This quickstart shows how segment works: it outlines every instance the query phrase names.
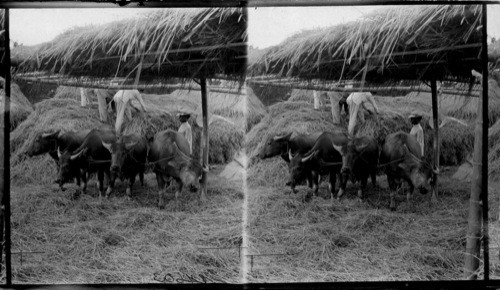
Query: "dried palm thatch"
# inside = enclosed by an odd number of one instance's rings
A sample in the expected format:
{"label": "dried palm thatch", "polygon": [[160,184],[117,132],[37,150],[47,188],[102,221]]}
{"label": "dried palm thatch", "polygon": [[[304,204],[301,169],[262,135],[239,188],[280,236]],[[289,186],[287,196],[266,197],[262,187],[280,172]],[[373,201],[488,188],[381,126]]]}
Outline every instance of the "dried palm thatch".
{"label": "dried palm thatch", "polygon": [[142,62],[141,80],[164,79],[175,77],[181,78],[205,77],[222,74],[243,78],[245,72],[246,38],[246,13],[244,9],[236,8],[215,8],[213,9],[164,9],[132,19],[117,21],[105,25],[81,27],[70,29],[39,48],[28,60],[23,68],[27,70],[39,70],[92,78],[117,77],[135,77],[135,72]]}
{"label": "dried palm thatch", "polygon": [[279,45],[272,48],[250,67],[251,74],[273,74],[284,77],[295,77],[334,80],[360,78],[363,69],[367,69],[366,79],[376,81],[392,79],[410,79],[415,80],[436,78],[441,79],[448,78],[469,79],[471,68],[479,69],[480,62],[479,57],[481,33],[478,29],[480,22],[480,7],[471,5],[467,6],[447,5],[433,6],[401,6],[389,9],[385,8],[366,15],[363,19],[353,22],[328,28],[301,32],[289,38]]}

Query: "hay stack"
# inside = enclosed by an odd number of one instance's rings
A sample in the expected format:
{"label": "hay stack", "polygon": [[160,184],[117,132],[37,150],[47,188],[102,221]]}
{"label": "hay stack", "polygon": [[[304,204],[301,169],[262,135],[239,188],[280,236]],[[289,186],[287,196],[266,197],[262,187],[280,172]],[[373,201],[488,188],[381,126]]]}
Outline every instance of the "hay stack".
{"label": "hay stack", "polygon": [[[26,97],[22,92],[19,87],[16,83],[11,83],[10,109],[10,131],[12,131],[32,113],[33,109],[32,105]],[[0,117],[3,124],[4,106],[4,100],[5,92],[2,88],[0,91]],[[0,82],[4,83],[4,79],[0,77]]]}
{"label": "hay stack", "polygon": [[241,149],[245,132],[239,128],[229,120],[223,117],[213,115],[209,127],[209,162],[212,163],[224,164],[230,162],[235,154],[237,152]]}
{"label": "hay stack", "polygon": [[[311,133],[317,131],[331,131],[339,129],[332,124],[332,119],[329,107],[323,107],[318,111],[314,111],[312,103],[306,102],[282,102],[269,107],[268,115],[248,133],[246,146],[251,166],[249,170],[249,180],[252,185],[273,186],[282,186],[288,177],[288,171],[287,164],[278,157],[267,160],[259,160],[258,154],[269,136],[279,135],[291,132],[300,133]],[[407,117],[412,112],[416,111],[421,113],[423,117],[421,124],[425,135],[425,161],[433,164],[433,133],[428,121],[432,119],[431,108],[427,104],[403,97],[395,98],[376,97],[380,112],[377,116],[367,114],[363,124],[358,124],[355,129],[356,136],[369,136],[375,138],[381,146],[384,142],[385,138],[388,134],[399,131],[410,132],[412,126]],[[440,130],[440,165],[458,165],[465,161],[472,151],[474,138],[472,125],[464,126],[452,121]],[[340,128],[347,128],[347,118],[342,115]]]}
{"label": "hay stack", "polygon": [[250,161],[250,165],[248,173],[249,182],[256,185],[264,185],[283,186],[288,178],[288,169],[286,163],[279,157],[264,160],[260,160],[258,155],[268,138],[272,136],[293,132],[293,137],[297,134],[302,134],[325,131],[332,131],[340,129],[334,126],[331,119],[331,114],[329,108],[324,108],[316,112],[311,104],[303,102],[283,102],[272,105],[268,109],[268,115],[248,133],[246,137],[247,141],[245,147]]}

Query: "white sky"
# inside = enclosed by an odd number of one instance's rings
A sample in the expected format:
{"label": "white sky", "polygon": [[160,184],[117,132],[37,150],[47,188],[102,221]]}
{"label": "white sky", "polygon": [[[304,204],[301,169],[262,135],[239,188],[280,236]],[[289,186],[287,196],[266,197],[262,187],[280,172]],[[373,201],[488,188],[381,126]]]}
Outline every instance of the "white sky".
{"label": "white sky", "polygon": [[[286,38],[302,30],[330,26],[354,20],[365,14],[382,7],[380,6],[359,6],[355,7],[271,7],[249,8],[248,32],[249,38],[249,44],[255,47],[262,48],[278,44]],[[105,23],[125,18],[130,18],[141,13],[145,13],[155,9],[112,8],[108,9],[11,9],[11,40],[27,45],[32,45],[52,40],[58,35],[71,27]],[[488,5],[488,34],[500,40],[500,5]]]}

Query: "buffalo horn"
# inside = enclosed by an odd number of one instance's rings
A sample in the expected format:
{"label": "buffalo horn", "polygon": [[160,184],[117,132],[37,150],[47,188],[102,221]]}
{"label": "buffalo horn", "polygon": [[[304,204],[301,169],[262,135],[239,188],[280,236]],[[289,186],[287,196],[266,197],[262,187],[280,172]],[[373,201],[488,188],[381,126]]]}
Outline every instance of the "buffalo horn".
{"label": "buffalo horn", "polygon": [[52,133],[44,133],[42,134],[42,138],[46,138],[53,137],[57,136],[59,134],[60,130],[58,130]]}
{"label": "buffalo horn", "polygon": [[58,157],[59,159],[62,155],[62,152],[61,154],[60,149],[61,148],[57,147],[57,151]]}
{"label": "buffalo horn", "polygon": [[289,149],[288,152],[289,160],[292,160],[293,156],[292,152],[291,154],[291,149]]}
{"label": "buffalo horn", "polygon": [[112,144],[110,143],[108,143],[104,141],[102,141],[102,145],[109,151],[111,152]]}
{"label": "buffalo horn", "polygon": [[301,160],[301,162],[306,162],[312,158],[318,151],[315,151],[313,152],[307,156],[303,157]]}
{"label": "buffalo horn", "polygon": [[332,145],[335,150],[339,152],[339,155],[340,153],[343,157],[342,149],[342,146],[340,146],[336,145],[333,141],[332,144]]}
{"label": "buffalo horn", "polygon": [[84,151],[85,150],[80,150],[78,153],[71,155],[70,159],[73,160],[74,160],[80,156]]}
{"label": "buffalo horn", "polygon": [[283,136],[277,136],[273,137],[274,142],[275,141],[286,140],[288,141],[290,138],[292,134],[293,133],[289,133]]}

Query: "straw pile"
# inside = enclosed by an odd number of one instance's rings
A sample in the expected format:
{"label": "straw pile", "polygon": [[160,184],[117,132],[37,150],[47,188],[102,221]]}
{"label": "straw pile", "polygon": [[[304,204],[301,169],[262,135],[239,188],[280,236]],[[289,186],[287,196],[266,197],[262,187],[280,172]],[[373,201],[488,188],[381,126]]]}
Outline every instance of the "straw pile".
{"label": "straw pile", "polygon": [[[422,5],[379,9],[366,15],[360,20],[327,28],[304,31],[290,37],[277,46],[271,48],[256,62],[250,65],[250,74],[257,75],[275,74],[279,76],[335,80],[360,78],[359,74],[370,59],[366,80],[412,79],[414,80],[450,77],[469,79],[471,70],[478,66],[477,56],[480,50],[481,33],[479,28],[480,22],[480,6],[437,5]],[[460,48],[456,46],[478,44],[467,48]],[[442,50],[443,47],[453,47],[453,50]],[[417,51],[425,49],[421,54]]]}
{"label": "straw pile", "polygon": [[[263,256],[255,257],[253,267],[249,278],[249,282],[314,282],[420,280],[450,280],[462,278],[467,220],[467,214],[470,186],[464,181],[450,180],[448,176],[440,178],[439,199],[438,204],[429,205],[430,196],[417,194],[412,195],[411,204],[407,204],[403,196],[397,197],[399,207],[395,213],[388,210],[389,194],[383,190],[368,187],[365,202],[360,202],[352,195],[348,193],[340,202],[325,201],[327,189],[326,185],[321,185],[319,196],[304,204],[300,196],[305,192],[300,192],[296,195],[289,190],[264,187],[251,188],[249,192],[249,253],[284,254],[280,256]],[[384,182],[381,186],[388,187]]]}
{"label": "straw pile", "polygon": [[209,125],[209,157],[210,163],[226,164],[232,160],[235,153],[241,149],[245,132],[237,127],[228,119],[214,115]]}
{"label": "straw pile", "polygon": [[[185,191],[175,203],[173,189],[168,189],[166,209],[162,210],[157,209],[158,192],[154,175],[147,173],[145,188],[136,183],[133,189],[133,200],[127,200],[124,195],[125,188],[120,182],[117,186],[118,192],[112,193],[111,199],[97,200],[95,186],[89,186],[89,195],[83,194],[76,201],[70,198],[74,188],[70,187],[63,193],[54,187],[24,184],[20,187],[12,187],[12,251],[35,251],[43,253],[24,256],[22,266],[17,258],[13,258],[13,283],[154,283],[170,273],[175,279],[185,278],[188,274],[203,283],[202,276],[209,282],[238,283],[240,261],[237,248],[241,239],[241,207],[243,196],[242,189],[210,172],[207,183],[208,200],[202,203],[198,202],[199,195]],[[202,248],[233,247],[235,249],[204,249]]]}
{"label": "straw pile", "polygon": [[165,9],[138,16],[132,19],[122,20],[103,25],[73,28],[61,34],[35,51],[24,67],[27,70],[37,70],[95,78],[115,76],[120,77],[130,77],[140,62],[152,65],[142,68],[141,80],[155,79],[207,77],[217,74],[231,75],[238,78],[245,77],[245,58],[241,57],[246,54],[246,12],[240,8],[214,8],[212,9]]}
{"label": "straw pile", "polygon": [[[10,131],[12,131],[32,113],[33,108],[30,102],[22,92],[19,87],[16,83],[11,83],[10,109]],[[0,117],[3,124],[4,108],[4,101],[5,91],[2,89],[0,89]],[[0,82],[4,83],[4,79],[0,77]]]}
{"label": "straw pile", "polygon": [[[274,158],[262,161],[258,158],[258,154],[269,138],[278,135],[283,135],[290,132],[294,132],[293,137],[297,134],[306,134],[316,132],[339,130],[332,123],[331,118],[331,114],[328,108],[317,111],[310,104],[303,102],[282,102],[268,107],[268,115],[261,120],[246,136],[247,141],[245,145],[246,151],[250,161],[249,176],[249,181],[261,185],[283,185],[288,175],[288,171],[285,161],[276,162]],[[280,159],[282,157],[275,157]]]}

